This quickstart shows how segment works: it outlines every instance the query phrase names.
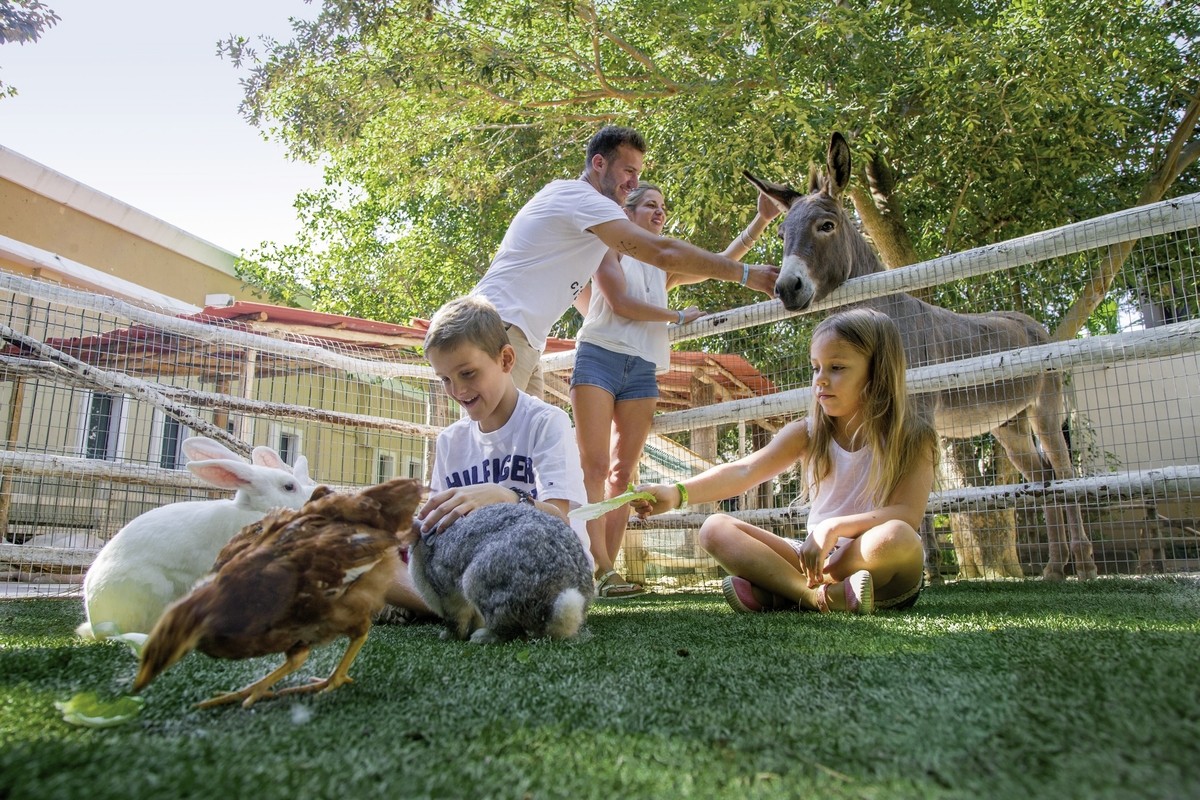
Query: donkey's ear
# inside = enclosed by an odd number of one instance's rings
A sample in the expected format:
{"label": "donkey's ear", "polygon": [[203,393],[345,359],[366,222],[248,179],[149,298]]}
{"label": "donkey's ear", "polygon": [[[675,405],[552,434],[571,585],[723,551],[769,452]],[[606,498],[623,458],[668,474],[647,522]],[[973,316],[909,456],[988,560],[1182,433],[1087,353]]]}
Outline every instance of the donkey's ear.
{"label": "donkey's ear", "polygon": [[808,193],[811,194],[821,191],[825,184],[824,176],[819,169],[816,164],[810,162],[808,170]]}
{"label": "donkey's ear", "polygon": [[833,198],[838,197],[848,184],[851,176],[851,168],[850,149],[843,135],[839,132],[834,132],[831,137],[827,155],[827,182],[824,190]]}
{"label": "donkey's ear", "polygon": [[774,202],[784,212],[788,211],[793,203],[802,196],[789,186],[770,182],[757,178],[747,170],[743,170],[743,176]]}

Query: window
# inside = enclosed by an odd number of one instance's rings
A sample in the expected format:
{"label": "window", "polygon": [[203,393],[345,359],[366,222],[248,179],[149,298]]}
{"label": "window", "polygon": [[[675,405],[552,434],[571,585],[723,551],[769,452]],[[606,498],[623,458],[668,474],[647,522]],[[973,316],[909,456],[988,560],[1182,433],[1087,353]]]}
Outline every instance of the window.
{"label": "window", "polygon": [[416,460],[410,460],[408,464],[408,477],[414,479],[424,479],[424,465],[422,461]]}
{"label": "window", "polygon": [[162,418],[160,443],[158,457],[159,466],[164,469],[178,469],[182,467],[184,460],[182,456],[181,445],[186,433],[185,427],[175,418],[164,414]]}
{"label": "window", "polygon": [[376,483],[382,483],[391,479],[396,476],[396,458],[394,453],[379,451],[377,458]]}
{"label": "window", "polygon": [[278,444],[277,451],[281,459],[289,465],[294,465],[296,457],[299,455],[300,443],[300,436],[298,432],[280,430],[278,437]]}
{"label": "window", "polygon": [[85,458],[103,460],[115,460],[118,453],[120,427],[124,396],[97,392],[90,397],[84,431],[83,453]]}

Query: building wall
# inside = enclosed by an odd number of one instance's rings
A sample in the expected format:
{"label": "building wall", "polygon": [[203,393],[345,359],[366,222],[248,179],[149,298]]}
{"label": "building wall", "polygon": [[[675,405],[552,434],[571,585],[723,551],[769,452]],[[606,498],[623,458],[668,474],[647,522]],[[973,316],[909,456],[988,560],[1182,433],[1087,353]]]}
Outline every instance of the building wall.
{"label": "building wall", "polygon": [[[0,146],[0,235],[201,307],[207,294],[228,294],[240,299],[255,299],[234,275],[235,255]],[[22,274],[34,272],[26,265],[0,257],[0,267]],[[71,285],[72,280],[41,271],[39,276]]]}

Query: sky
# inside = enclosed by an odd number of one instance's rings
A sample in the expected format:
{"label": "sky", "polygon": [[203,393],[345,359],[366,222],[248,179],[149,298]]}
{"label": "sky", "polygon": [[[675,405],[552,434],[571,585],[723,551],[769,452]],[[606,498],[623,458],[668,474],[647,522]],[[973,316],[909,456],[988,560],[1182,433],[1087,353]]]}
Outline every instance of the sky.
{"label": "sky", "polygon": [[17,88],[17,97],[0,99],[0,144],[51,169],[225,249],[240,254],[264,241],[291,242],[299,226],[293,202],[298,192],[322,185],[320,167],[289,160],[282,145],[264,140],[261,132],[243,119],[236,110],[243,96],[237,69],[217,55],[217,41],[233,34],[255,39],[260,33],[290,39],[289,17],[314,19],[318,7],[299,0],[207,0],[193,4],[162,0],[43,0],[62,20],[31,44],[0,44],[0,81]]}

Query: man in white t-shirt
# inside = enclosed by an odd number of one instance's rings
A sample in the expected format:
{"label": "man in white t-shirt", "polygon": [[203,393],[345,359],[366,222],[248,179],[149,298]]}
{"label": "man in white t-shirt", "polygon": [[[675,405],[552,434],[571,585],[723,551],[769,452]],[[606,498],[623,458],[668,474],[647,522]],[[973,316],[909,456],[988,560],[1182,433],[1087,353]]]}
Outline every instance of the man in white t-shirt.
{"label": "man in white t-shirt", "polygon": [[472,293],[484,296],[495,306],[506,326],[517,359],[512,378],[518,388],[541,398],[544,389],[539,362],[549,331],[586,286],[609,248],[667,271],[739,282],[773,297],[778,268],[766,265],[746,265],[682,241],[655,234],[633,223],[622,209],[626,196],[638,185],[647,145],[641,135],[630,127],[606,126],[589,141],[584,171],[577,180],[555,180],[543,188],[516,214],[489,269]]}

